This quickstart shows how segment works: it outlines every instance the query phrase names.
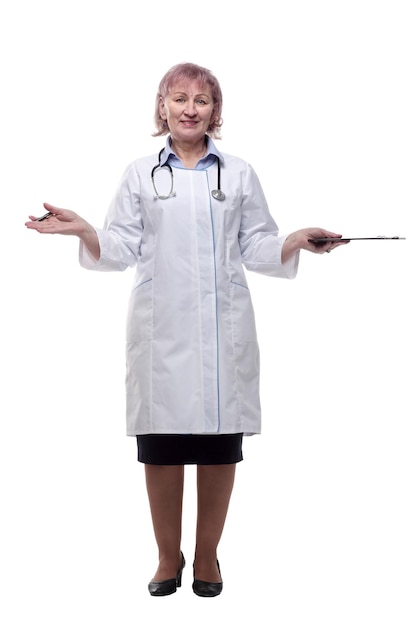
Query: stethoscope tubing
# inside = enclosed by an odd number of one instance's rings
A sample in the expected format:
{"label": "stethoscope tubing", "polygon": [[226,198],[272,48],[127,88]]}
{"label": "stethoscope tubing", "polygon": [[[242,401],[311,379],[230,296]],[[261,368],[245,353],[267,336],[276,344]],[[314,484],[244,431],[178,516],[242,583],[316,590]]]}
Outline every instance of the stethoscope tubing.
{"label": "stethoscope tubing", "polygon": [[[158,163],[152,168],[151,173],[151,178],[153,187],[155,192],[154,199],[164,200],[176,196],[176,193],[173,188],[174,186],[174,179],[173,170],[170,164],[167,162],[161,167],[161,156],[164,150],[163,147],[158,156]],[[155,184],[154,175],[157,170],[167,168],[170,174],[171,178],[171,187],[170,191],[168,195],[159,195]],[[221,165],[219,157],[215,155],[217,162],[218,173],[217,180],[217,189],[213,189],[211,192],[212,197],[217,200],[222,201],[225,199],[225,195],[221,188]]]}

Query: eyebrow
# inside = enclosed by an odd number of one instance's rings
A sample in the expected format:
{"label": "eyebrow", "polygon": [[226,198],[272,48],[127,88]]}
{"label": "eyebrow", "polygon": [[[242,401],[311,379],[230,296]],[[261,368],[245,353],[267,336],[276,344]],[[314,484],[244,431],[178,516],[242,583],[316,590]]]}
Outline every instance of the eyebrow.
{"label": "eyebrow", "polygon": [[[176,92],[171,92],[171,95],[182,95],[187,96],[189,95],[185,92],[179,91],[174,91]],[[194,97],[199,97],[203,96],[209,98],[210,98],[210,95],[203,92],[195,95]]]}

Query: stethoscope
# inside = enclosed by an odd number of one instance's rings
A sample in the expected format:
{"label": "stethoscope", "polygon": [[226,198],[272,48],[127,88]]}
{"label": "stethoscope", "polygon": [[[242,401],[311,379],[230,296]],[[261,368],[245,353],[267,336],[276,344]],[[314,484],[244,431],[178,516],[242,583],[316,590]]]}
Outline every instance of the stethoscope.
{"label": "stethoscope", "polygon": [[[176,193],[173,189],[174,184],[174,180],[173,171],[171,165],[167,162],[161,167],[161,156],[165,148],[164,148],[159,152],[158,159],[158,164],[154,166],[151,172],[151,176],[153,187],[155,192],[154,199],[164,200],[176,196]],[[169,170],[171,178],[171,187],[170,191],[168,195],[159,195],[155,184],[154,175],[156,170],[166,168]],[[217,189],[213,189],[211,192],[212,197],[217,200],[221,201],[225,200],[225,195],[221,188],[221,168],[219,156],[215,155],[217,162],[218,177],[217,184]]]}

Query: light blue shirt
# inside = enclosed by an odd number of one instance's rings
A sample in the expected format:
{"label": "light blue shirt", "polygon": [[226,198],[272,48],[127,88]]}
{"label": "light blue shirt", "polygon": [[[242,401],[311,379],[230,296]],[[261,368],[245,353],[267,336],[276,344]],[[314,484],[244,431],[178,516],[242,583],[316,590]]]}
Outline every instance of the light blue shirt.
{"label": "light blue shirt", "polygon": [[[197,163],[193,169],[200,170],[208,169],[216,160],[217,156],[223,166],[224,162],[224,156],[220,153],[211,139],[207,134],[207,149],[205,154]],[[167,163],[174,167],[182,169],[186,167],[172,149],[170,139],[170,135],[167,139],[164,151],[161,155],[161,167]]]}

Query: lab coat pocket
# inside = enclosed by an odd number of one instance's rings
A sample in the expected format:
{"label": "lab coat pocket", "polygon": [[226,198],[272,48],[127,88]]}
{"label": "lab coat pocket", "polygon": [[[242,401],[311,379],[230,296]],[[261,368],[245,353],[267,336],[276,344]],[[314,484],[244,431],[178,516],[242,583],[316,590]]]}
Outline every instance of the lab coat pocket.
{"label": "lab coat pocket", "polygon": [[127,329],[127,342],[143,342],[148,341],[152,338],[153,320],[153,282],[151,278],[140,283],[133,289],[131,294],[128,308]]}
{"label": "lab coat pocket", "polygon": [[249,289],[243,284],[235,282],[231,282],[231,310],[232,318],[233,340],[234,344],[238,344],[250,342],[257,342],[255,319],[251,297]]}

